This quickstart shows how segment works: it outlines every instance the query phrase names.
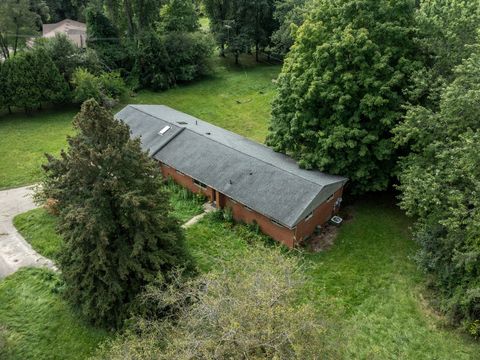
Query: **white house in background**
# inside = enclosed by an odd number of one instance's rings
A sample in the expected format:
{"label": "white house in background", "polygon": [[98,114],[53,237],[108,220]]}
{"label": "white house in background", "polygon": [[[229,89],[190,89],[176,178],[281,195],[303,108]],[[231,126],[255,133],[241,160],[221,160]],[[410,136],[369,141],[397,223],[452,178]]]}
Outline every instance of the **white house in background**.
{"label": "white house in background", "polygon": [[47,38],[55,37],[56,33],[62,33],[66,35],[69,39],[79,47],[84,48],[86,47],[86,24],[73,20],[69,19],[65,19],[57,23],[51,24],[43,24],[43,32],[42,37]]}

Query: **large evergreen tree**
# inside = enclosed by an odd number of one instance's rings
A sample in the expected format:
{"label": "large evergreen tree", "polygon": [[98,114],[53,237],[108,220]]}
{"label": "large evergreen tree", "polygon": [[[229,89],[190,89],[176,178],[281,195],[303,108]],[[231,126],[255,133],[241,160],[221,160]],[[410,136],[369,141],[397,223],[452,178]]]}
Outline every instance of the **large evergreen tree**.
{"label": "large evergreen tree", "polygon": [[40,198],[54,199],[59,218],[59,231],[65,242],[60,256],[59,263],[66,286],[66,296],[87,318],[96,323],[112,326],[118,325],[125,314],[126,307],[144,287],[160,273],[165,275],[175,267],[192,267],[184,246],[184,239],[178,221],[169,215],[170,208],[168,196],[162,188],[158,165],[141,151],[139,139],[131,140],[128,126],[113,118],[112,114],[98,105],[93,99],[82,104],[81,112],[73,119],[77,135],[68,139],[69,149],[58,158],[48,155],[48,162],[45,166],[46,176]]}
{"label": "large evergreen tree", "polygon": [[395,160],[390,131],[402,116],[405,99],[403,92],[409,81],[409,75],[418,65],[415,60],[415,47],[413,42],[415,1],[411,0],[318,0],[309,17],[299,29],[294,46],[287,57],[278,81],[278,93],[273,104],[271,126],[267,142],[277,150],[292,154],[303,167],[316,168],[334,174],[349,176],[353,191],[357,193],[385,189],[389,183]]}

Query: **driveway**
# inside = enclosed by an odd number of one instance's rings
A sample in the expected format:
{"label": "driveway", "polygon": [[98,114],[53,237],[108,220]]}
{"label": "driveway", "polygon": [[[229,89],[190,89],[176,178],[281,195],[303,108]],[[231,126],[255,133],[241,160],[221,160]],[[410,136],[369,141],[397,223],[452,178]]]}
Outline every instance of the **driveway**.
{"label": "driveway", "polygon": [[37,253],[32,248],[18,232],[13,225],[13,219],[16,215],[35,208],[36,206],[33,202],[32,198],[33,192],[31,187],[18,188],[0,191],[0,278],[10,275],[22,267],[28,266],[55,268],[53,262]]}

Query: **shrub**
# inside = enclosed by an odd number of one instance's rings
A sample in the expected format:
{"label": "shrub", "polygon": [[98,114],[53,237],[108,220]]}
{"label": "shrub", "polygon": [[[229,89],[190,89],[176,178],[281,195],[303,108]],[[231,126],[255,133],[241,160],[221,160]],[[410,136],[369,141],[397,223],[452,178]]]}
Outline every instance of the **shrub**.
{"label": "shrub", "polygon": [[140,86],[156,90],[164,90],[169,88],[180,82],[186,82],[194,80],[205,74],[208,70],[208,62],[213,50],[213,42],[209,35],[198,33],[192,33],[172,32],[163,36],[159,36],[153,32],[149,32],[141,39],[138,50],[135,71],[137,78],[138,76]]}
{"label": "shrub", "polygon": [[298,294],[305,281],[297,258],[284,256],[278,248],[269,249],[259,246],[251,246],[240,262],[222,262],[223,269],[202,275],[186,283],[182,280],[170,286],[149,286],[140,299],[150,308],[162,314],[166,311],[172,314],[168,321],[159,321],[154,316],[149,319],[136,321],[137,326],[122,338],[110,344],[110,348],[104,347],[101,357],[109,359],[308,359],[336,357],[342,350],[342,345],[326,326],[326,320],[314,306],[298,302]]}
{"label": "shrub", "polygon": [[79,68],[73,73],[72,83],[74,87],[74,101],[78,103],[82,103],[87,100],[92,98],[107,107],[111,107],[127,93],[127,88],[123,80],[118,73],[114,72],[110,73],[101,73],[98,77],[92,74],[86,69]]}

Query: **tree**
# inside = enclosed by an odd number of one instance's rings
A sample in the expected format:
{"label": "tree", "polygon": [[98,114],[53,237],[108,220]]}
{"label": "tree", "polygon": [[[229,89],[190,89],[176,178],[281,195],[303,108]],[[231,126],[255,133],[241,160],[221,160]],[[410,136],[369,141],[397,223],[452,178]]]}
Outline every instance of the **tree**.
{"label": "tree", "polygon": [[409,85],[409,74],[420,66],[415,60],[416,50],[413,40],[415,1],[407,0],[394,1],[358,0],[319,0],[310,15],[297,32],[295,43],[287,57],[278,80],[278,93],[273,103],[271,124],[267,141],[275,150],[288,153],[298,160],[301,167],[314,168],[333,174],[341,174],[350,178],[352,191],[356,193],[381,190],[388,186],[395,162],[395,153],[390,131],[403,115],[406,99],[402,91]]}
{"label": "tree", "polygon": [[279,249],[268,249],[257,245],[247,249],[241,261],[233,261],[217,264],[219,268],[185,283],[182,278],[173,286],[149,286],[140,299],[163,315],[167,309],[174,310],[168,320],[148,319],[134,319],[138,327],[125,336],[114,341],[109,348],[104,348],[103,359],[115,359],[297,359],[338,358],[342,351],[342,343],[335,334],[326,327],[326,318],[311,305],[298,302],[298,293],[302,291],[305,279],[299,269],[300,263],[293,257],[284,256]]}
{"label": "tree", "polygon": [[220,55],[225,57],[225,48],[227,41],[229,37],[230,28],[228,27],[227,22],[230,18],[232,9],[232,0],[204,0],[206,12],[210,20],[210,27],[220,48]]}
{"label": "tree", "polygon": [[274,4],[273,0],[252,0],[252,9],[253,15],[250,22],[253,43],[255,50],[256,61],[259,62],[259,54],[260,50],[265,48],[269,45],[272,34],[277,25],[273,17],[274,8]]}
{"label": "tree", "polygon": [[47,5],[49,9],[49,13],[50,17],[49,21],[53,23],[58,22],[67,18],[80,21],[84,20],[83,16],[83,12],[86,7],[89,0],[45,0]]}
{"label": "tree", "polygon": [[43,103],[60,103],[68,99],[68,84],[65,80],[46,50],[41,48],[33,50],[28,53],[31,55],[33,64],[33,72],[35,80],[35,87],[38,88],[39,96],[39,106]]}
{"label": "tree", "polygon": [[414,238],[421,246],[416,258],[421,268],[432,276],[433,284],[440,293],[439,302],[443,310],[451,315],[454,320],[463,320],[469,331],[474,335],[480,335],[480,172],[480,124],[477,117],[480,112],[480,46],[477,46],[473,54],[452,72],[457,77],[442,93],[438,111],[420,106],[411,106],[404,121],[395,128],[395,138],[397,145],[409,148],[411,152],[400,160],[400,174],[401,206],[410,215],[415,216]]}
{"label": "tree", "polygon": [[191,81],[198,78],[203,75],[208,71],[208,60],[212,52],[213,44],[208,34],[199,33],[173,32],[160,36],[153,32],[149,32],[140,40],[137,55],[135,70],[141,86],[155,90],[164,90],[169,88],[180,82]]}
{"label": "tree", "polygon": [[273,33],[271,37],[272,47],[273,52],[280,55],[285,56],[289,51],[294,42],[294,33],[303,22],[306,16],[307,12],[306,0],[279,0],[274,3],[274,10],[273,17],[279,26]]}
{"label": "tree", "polygon": [[193,32],[199,30],[199,22],[197,13],[193,1],[189,0],[170,0],[165,4],[163,5],[160,11],[160,19],[158,24],[159,32],[162,33],[175,31],[180,32]]}
{"label": "tree", "polygon": [[[103,9],[92,5],[86,9],[86,17],[88,44],[90,48],[95,50],[105,65],[110,69],[116,69],[124,67],[126,63],[130,64],[133,62],[128,59],[129,55],[121,43],[118,30],[103,12]],[[127,66],[130,71],[132,66]]]}
{"label": "tree", "polygon": [[59,159],[47,154],[48,163],[44,167],[46,174],[38,199],[53,199],[59,219],[58,229],[65,242],[59,258],[59,264],[66,286],[65,294],[68,300],[93,322],[111,327],[120,325],[129,303],[160,273],[165,275],[176,267],[193,268],[184,246],[184,238],[178,221],[169,215],[170,208],[168,196],[161,186],[162,181],[158,165],[141,150],[139,139],[131,140],[128,126],[117,120],[94,100],[89,100],[83,104],[80,112],[74,119],[75,136],[68,138],[68,151],[62,151]]}
{"label": "tree", "polygon": [[79,67],[84,68],[94,74],[99,74],[103,69],[95,50],[91,49],[84,51],[80,49],[63,34],[56,34],[55,37],[46,39],[44,38],[37,40],[34,45],[34,49],[42,48],[46,51],[55,64],[66,81],[70,84],[74,71]]}
{"label": "tree", "polygon": [[415,73],[415,85],[412,91],[412,95],[416,102],[438,110],[439,98],[443,88],[455,78],[453,70],[464,59],[468,58],[472,52],[472,45],[476,43],[480,20],[480,2],[467,0],[432,0],[430,1],[422,1],[419,9],[416,14],[416,22],[419,29],[418,40],[421,52],[424,58],[425,66],[419,71]]}
{"label": "tree", "polygon": [[105,107],[112,107],[126,94],[127,90],[125,83],[118,73],[114,72],[106,73],[105,72],[97,76],[82,68],[77,68],[73,76],[72,81],[73,87],[74,85],[73,98],[74,102],[80,103],[80,104],[92,98]]}
{"label": "tree", "polygon": [[36,14],[30,10],[30,0],[3,0],[0,4],[0,49],[2,54],[5,59],[10,57],[11,52],[15,55],[18,49],[25,44],[28,38],[34,36],[37,31],[36,26],[37,14]]}

